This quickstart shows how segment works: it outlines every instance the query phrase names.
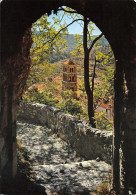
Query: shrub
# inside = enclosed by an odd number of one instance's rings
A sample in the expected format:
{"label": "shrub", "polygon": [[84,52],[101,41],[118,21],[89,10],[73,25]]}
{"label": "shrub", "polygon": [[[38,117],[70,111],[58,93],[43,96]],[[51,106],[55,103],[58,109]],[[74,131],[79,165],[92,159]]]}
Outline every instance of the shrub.
{"label": "shrub", "polygon": [[62,101],[57,104],[57,107],[67,113],[70,113],[72,115],[76,115],[82,113],[83,111],[82,107],[79,101],[75,99],[63,99]]}
{"label": "shrub", "polygon": [[106,114],[104,111],[99,113],[97,112],[95,112],[95,117],[94,115],[96,126],[96,128],[103,130],[112,130],[113,128],[113,121],[109,120],[106,116]]}
{"label": "shrub", "polygon": [[47,105],[54,106],[58,103],[58,101],[54,95],[49,91],[40,92],[38,89],[35,88],[29,91],[25,94],[24,93],[23,100],[30,102],[42,103]]}

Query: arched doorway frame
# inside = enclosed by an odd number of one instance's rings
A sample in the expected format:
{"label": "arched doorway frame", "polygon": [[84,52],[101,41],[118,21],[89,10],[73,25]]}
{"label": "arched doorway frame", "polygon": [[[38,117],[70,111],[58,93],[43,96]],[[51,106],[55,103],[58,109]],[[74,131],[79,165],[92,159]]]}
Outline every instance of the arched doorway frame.
{"label": "arched doorway frame", "polygon": [[[6,118],[5,122],[1,123],[1,135],[2,145],[1,150],[3,155],[2,159],[6,154],[6,158],[12,161],[10,166],[6,160],[2,161],[2,169],[9,170],[9,174],[12,178],[15,174],[16,170],[15,166],[16,162],[16,152],[14,152],[16,147],[15,140],[16,140],[15,135],[16,129],[15,125],[16,119],[16,99],[17,93],[20,88],[18,81],[16,84],[16,79],[13,79],[13,75],[16,76],[16,69],[19,67],[19,72],[22,71],[19,66],[14,60],[19,61],[24,53],[19,54],[22,49],[22,38],[24,34],[30,36],[29,32],[25,33],[26,29],[30,28],[32,23],[45,13],[50,13],[53,9],[56,13],[59,6],[65,5],[77,10],[80,14],[86,14],[100,29],[105,35],[112,47],[115,57],[116,62],[115,75],[115,93],[114,114],[115,112],[114,120],[115,126],[114,130],[113,165],[113,178],[115,191],[116,190],[118,194],[120,190],[120,183],[123,182],[124,193],[126,193],[129,188],[135,189],[136,179],[135,162],[136,164],[136,147],[134,143],[136,135],[135,132],[136,132],[134,119],[136,119],[135,112],[136,108],[135,101],[136,85],[134,81],[136,76],[135,53],[136,49],[135,42],[136,37],[135,21],[136,17],[135,10],[135,4],[133,0],[119,1],[116,0],[113,2],[106,0],[101,1],[77,0],[71,1],[65,0],[56,1],[42,0],[38,2],[34,0],[30,1],[21,0],[20,2],[7,0],[2,2],[2,58],[2,76],[7,82],[1,82],[1,105],[1,119],[2,121]],[[126,83],[127,91],[128,91],[126,95],[124,93],[124,82]],[[31,42],[29,36],[28,40],[30,41],[26,49],[30,48]],[[27,76],[22,81],[22,87],[24,84]],[[9,69],[9,64],[13,65],[13,69]],[[26,59],[29,61],[29,51]],[[25,70],[27,74],[30,70]],[[9,144],[9,148],[5,146]],[[5,137],[5,134],[9,135]]]}

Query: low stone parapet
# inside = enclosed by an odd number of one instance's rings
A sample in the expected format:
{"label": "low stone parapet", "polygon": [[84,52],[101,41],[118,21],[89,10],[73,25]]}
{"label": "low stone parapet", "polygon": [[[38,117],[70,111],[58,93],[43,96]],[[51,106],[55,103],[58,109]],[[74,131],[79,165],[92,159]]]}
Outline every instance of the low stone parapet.
{"label": "low stone parapet", "polygon": [[48,106],[43,104],[33,103],[24,102],[20,102],[19,108],[18,111],[18,120],[25,120],[34,123],[45,125],[53,130],[53,132],[58,134],[61,138],[71,145],[77,152],[88,159],[94,159],[103,160],[107,162],[107,163],[111,163],[111,157],[112,135],[112,131],[100,130],[84,124],[81,120],[77,120],[76,118],[69,114],[66,114],[58,109],[54,107]]}

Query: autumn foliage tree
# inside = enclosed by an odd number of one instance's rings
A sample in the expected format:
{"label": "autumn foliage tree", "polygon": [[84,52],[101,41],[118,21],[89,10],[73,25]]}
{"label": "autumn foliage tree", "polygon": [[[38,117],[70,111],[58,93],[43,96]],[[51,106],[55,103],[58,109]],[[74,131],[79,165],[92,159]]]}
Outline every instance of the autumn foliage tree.
{"label": "autumn foliage tree", "polygon": [[[90,25],[92,24],[91,20],[84,15],[85,16],[79,15],[74,9],[74,11],[69,8],[65,9],[66,8],[61,8],[59,9],[65,12],[65,13],[69,13],[72,18],[73,18],[73,22],[82,22],[83,30],[83,43],[81,43],[81,40],[79,36],[77,35],[76,34],[77,42],[77,47],[75,52],[73,53],[75,54],[81,52],[81,46],[83,46],[84,60],[84,80],[85,88],[88,100],[88,115],[90,123],[93,126],[91,127],[96,127],[95,123],[94,114],[94,103],[93,98],[94,84],[96,61],[95,59],[95,62],[92,75],[92,82],[90,87],[89,69],[89,59],[90,53],[92,50],[97,41],[104,35],[102,34],[101,33],[98,37],[94,38],[90,35],[92,35],[93,27]],[[89,45],[91,46],[88,46]]]}
{"label": "autumn foliage tree", "polygon": [[[32,63],[31,72],[27,84],[27,88],[35,83],[45,83],[49,86],[47,78],[49,76],[54,72],[55,65],[53,65],[47,60],[51,54],[55,53],[61,50],[65,51],[66,47],[66,42],[65,35],[68,33],[67,28],[75,22],[79,22],[83,29],[83,41],[79,35],[75,35],[76,41],[77,39],[76,45],[76,49],[70,53],[78,56],[81,52],[84,56],[84,84],[88,102],[88,115],[90,123],[94,128],[96,125],[94,115],[94,94],[95,96],[95,101],[98,100],[96,93],[100,94],[100,88],[95,88],[94,84],[96,64],[98,58],[100,62],[101,60],[101,64],[105,64],[105,60],[107,59],[106,53],[104,57],[104,52],[100,50],[100,44],[99,39],[103,36],[102,32],[99,36],[95,37],[92,36],[93,31],[92,22],[85,15],[83,16],[77,13],[76,11],[69,8],[64,8],[62,7],[57,10],[65,13],[60,17],[56,18],[55,16],[53,19],[55,24],[51,24],[48,20],[47,15],[43,15],[32,27],[32,37],[34,42],[31,51],[31,57]],[[95,51],[96,49],[95,55],[95,59],[94,63],[92,67],[92,76],[90,79],[90,54],[95,47]],[[68,24],[64,21],[63,25],[61,22],[63,17],[68,14],[73,20]],[[96,90],[94,93],[94,88]],[[65,102],[66,104],[69,102]],[[75,105],[78,103],[74,103]],[[57,25],[57,31],[56,27]],[[109,88],[110,91],[110,85]]]}
{"label": "autumn foliage tree", "polygon": [[[55,66],[56,65],[51,64],[48,59],[52,54],[57,52],[63,49],[65,49],[66,45],[66,40],[63,38],[65,33],[68,31],[65,27],[63,30],[64,25],[60,23],[62,19],[63,18],[53,18],[54,22],[52,25],[48,20],[48,16],[49,15],[45,14],[32,25],[32,30],[31,28],[32,33],[32,37],[33,43],[30,51],[31,63],[31,67],[30,74],[27,81],[26,88],[27,89],[32,85],[36,83],[43,83],[48,82],[47,78],[53,73]],[[55,25],[59,27],[61,29],[63,29],[59,34],[57,30],[56,31]]]}

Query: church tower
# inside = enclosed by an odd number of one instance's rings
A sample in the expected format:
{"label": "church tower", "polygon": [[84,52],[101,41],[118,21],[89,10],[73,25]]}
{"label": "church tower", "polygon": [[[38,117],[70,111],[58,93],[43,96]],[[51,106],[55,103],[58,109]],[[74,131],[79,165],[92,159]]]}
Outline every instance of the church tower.
{"label": "church tower", "polygon": [[[70,59],[71,60],[66,60],[68,61],[64,62],[63,67],[63,77],[62,86],[62,90],[73,90],[71,91],[76,92],[77,90],[77,65]],[[77,97],[76,93],[74,93],[73,97],[75,98]]]}

